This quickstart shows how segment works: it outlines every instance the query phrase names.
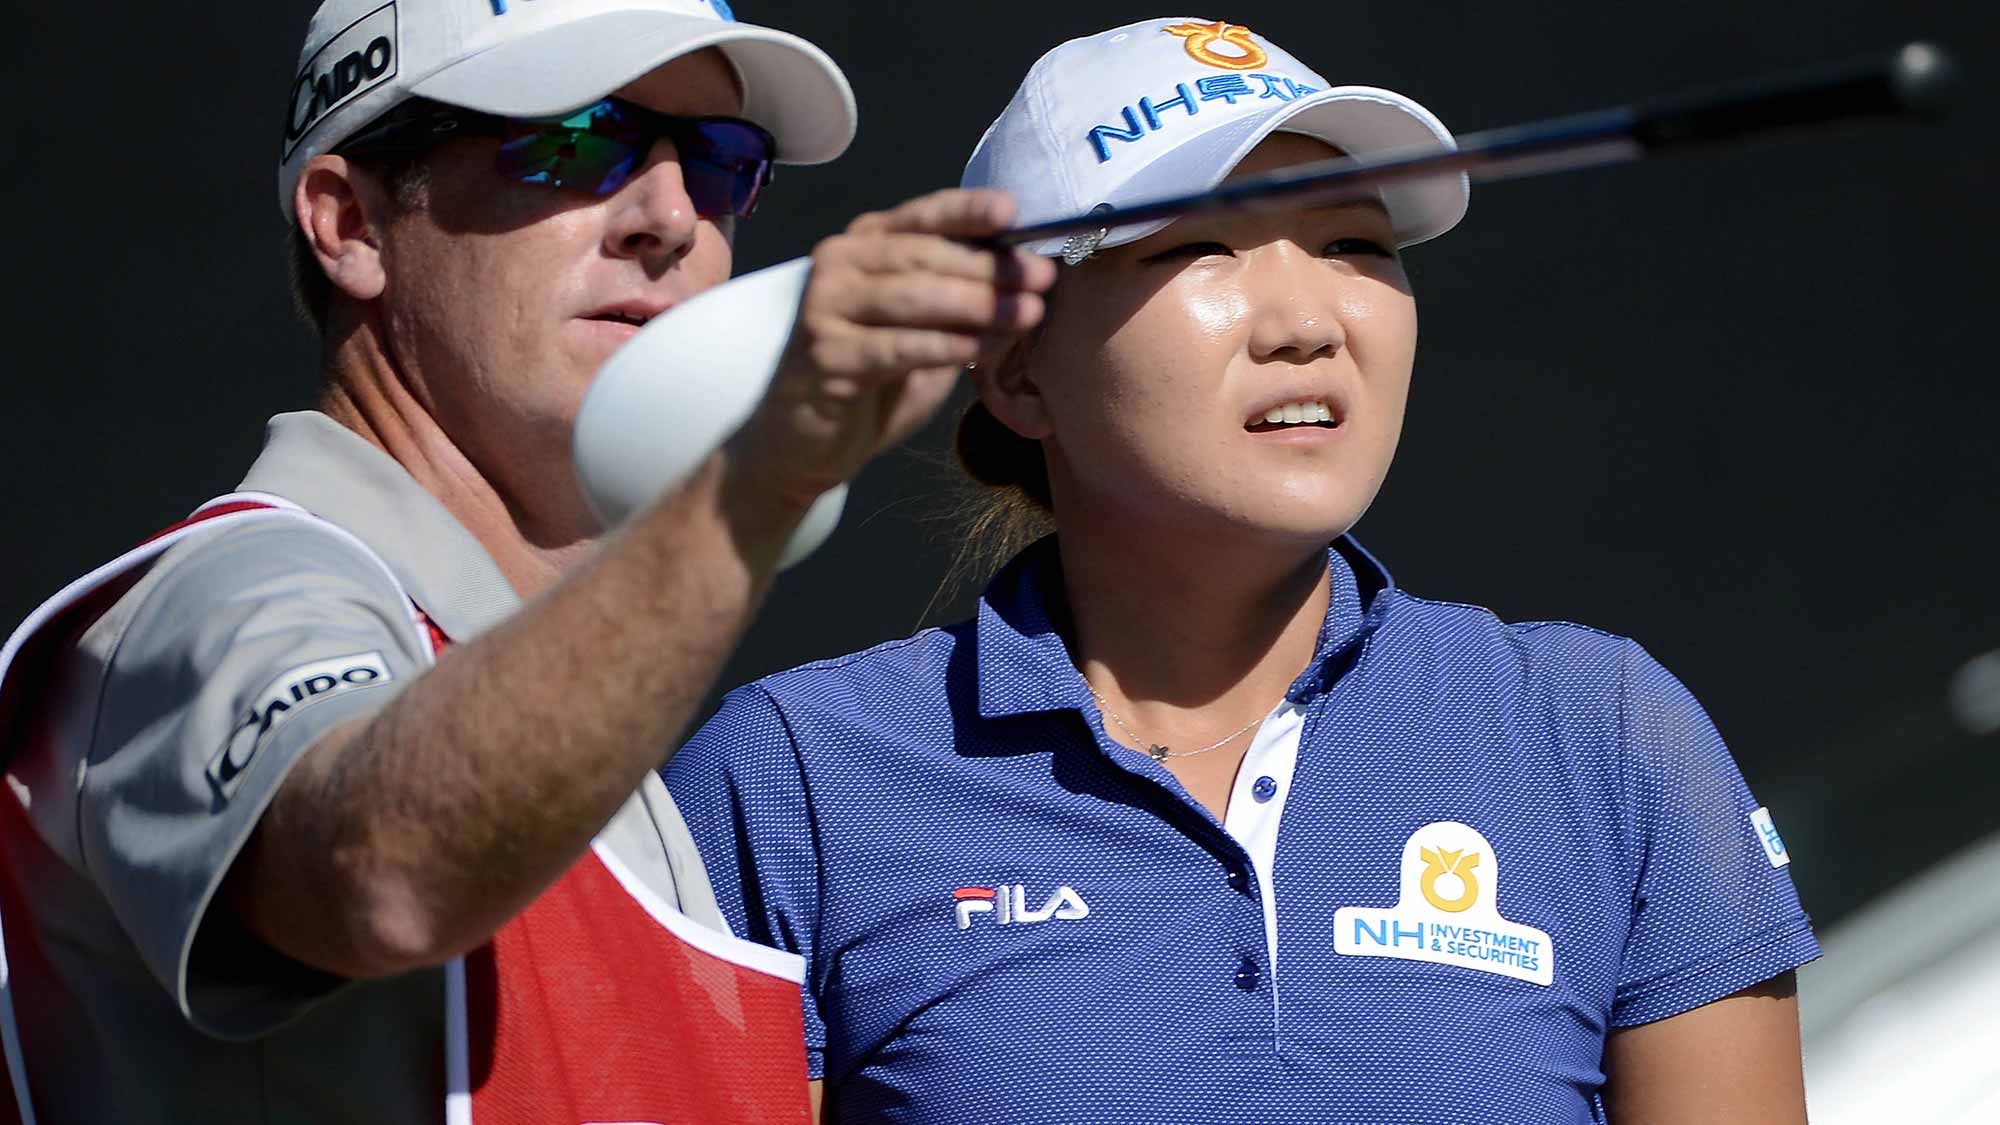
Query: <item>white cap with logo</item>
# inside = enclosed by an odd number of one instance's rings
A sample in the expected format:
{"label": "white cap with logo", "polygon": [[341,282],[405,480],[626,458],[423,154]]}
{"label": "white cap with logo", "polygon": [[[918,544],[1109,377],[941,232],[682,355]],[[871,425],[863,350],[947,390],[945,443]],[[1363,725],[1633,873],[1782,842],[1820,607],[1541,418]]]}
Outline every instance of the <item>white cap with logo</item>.
{"label": "white cap with logo", "polygon": [[[1396,92],[1369,86],[1335,86],[1273,43],[1238,24],[1181,17],[1143,21],[1063,43],[1037,60],[1007,107],[982,137],[965,170],[961,185],[1007,189],[1018,201],[1020,225],[1080,215],[1102,205],[1121,206],[1214,187],[1267,136],[1280,131],[1316,137],[1352,156],[1455,145],[1451,132],[1424,107]],[[1400,246],[1437,237],[1458,223],[1467,208],[1470,181],[1460,173],[1392,183],[1379,188]],[[1114,246],[1147,236],[1171,224],[1170,219],[1111,230],[1100,245]],[[1055,237],[1028,246],[1035,253],[1058,256],[1070,240]]]}
{"label": "white cap with logo", "polygon": [[735,68],[746,90],[743,117],[771,131],[782,163],[811,164],[833,160],[851,143],[858,122],[853,92],[839,68],[819,47],[786,32],[736,22],[726,0],[324,0],[309,25],[295,80],[287,95],[279,181],[280,208],[290,215],[297,176],[310,158],[329,151],[390,109],[413,96],[500,116],[542,118],[580,109],[675,58],[704,48],[717,47]]}

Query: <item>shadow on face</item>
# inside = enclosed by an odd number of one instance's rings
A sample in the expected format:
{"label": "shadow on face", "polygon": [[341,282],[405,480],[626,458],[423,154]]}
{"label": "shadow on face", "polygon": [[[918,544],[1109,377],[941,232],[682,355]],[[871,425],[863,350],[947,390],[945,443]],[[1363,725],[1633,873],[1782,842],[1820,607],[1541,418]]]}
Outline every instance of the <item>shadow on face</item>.
{"label": "shadow on face", "polygon": [[[494,234],[525,226],[562,213],[598,204],[601,198],[579,191],[510,182],[493,171],[499,140],[488,137],[464,137],[440,146],[431,156],[425,201],[432,223],[451,233]],[[735,70],[719,50],[709,48],[675,59],[613,92],[613,96],[662,113],[680,116],[729,116],[741,113],[743,102],[742,84]],[[678,160],[672,142],[662,139],[630,178],[636,180],[661,161]],[[733,235],[734,217],[717,220],[725,234]]]}

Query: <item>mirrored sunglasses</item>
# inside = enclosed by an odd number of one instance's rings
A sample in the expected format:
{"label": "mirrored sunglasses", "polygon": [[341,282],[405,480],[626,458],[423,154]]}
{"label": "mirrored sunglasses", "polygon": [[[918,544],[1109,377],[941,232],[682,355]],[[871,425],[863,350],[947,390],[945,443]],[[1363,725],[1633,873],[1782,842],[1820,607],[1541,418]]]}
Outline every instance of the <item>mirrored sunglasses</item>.
{"label": "mirrored sunglasses", "polygon": [[608,98],[558,118],[522,119],[500,117],[417,99],[404,103],[337,149],[350,157],[420,151],[458,135],[494,136],[502,142],[495,159],[495,172],[513,181],[574,189],[600,196],[612,194],[643,167],[657,140],[674,142],[685,188],[702,218],[750,217],[771,177],[776,145],[769,132],[751,122],[724,116],[683,117],[659,113],[617,98]]}

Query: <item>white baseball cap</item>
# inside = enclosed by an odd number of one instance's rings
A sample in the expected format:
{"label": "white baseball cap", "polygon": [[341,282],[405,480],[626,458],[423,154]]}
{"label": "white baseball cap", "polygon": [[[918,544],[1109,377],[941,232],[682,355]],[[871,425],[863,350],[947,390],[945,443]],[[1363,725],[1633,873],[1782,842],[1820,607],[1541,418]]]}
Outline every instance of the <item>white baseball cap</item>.
{"label": "white baseball cap", "polygon": [[[1401,94],[1370,86],[1335,86],[1269,40],[1238,24],[1179,17],[1138,22],[1060,44],[1036,61],[1007,107],[982,137],[963,174],[962,186],[1006,189],[1018,200],[1020,225],[1080,215],[1102,205],[1121,206],[1214,187],[1265,138],[1278,131],[1318,138],[1353,156],[1390,151],[1456,146],[1450,131],[1424,107]],[[1401,247],[1434,238],[1458,224],[1468,206],[1469,180],[1457,173],[1396,182],[1378,188]],[[1171,224],[1170,219],[1113,229],[1096,245],[1113,246],[1143,238]],[[1029,244],[1030,251],[1054,257],[1078,243],[1060,237]]]}
{"label": "white baseball cap", "polygon": [[839,67],[817,46],[786,32],[736,22],[726,0],[325,0],[309,24],[295,80],[288,91],[278,188],[282,210],[290,216],[297,177],[307,160],[329,151],[392,108],[413,96],[509,118],[555,116],[581,108],[674,59],[703,48],[717,47],[739,73],[745,92],[743,116],[772,132],[781,163],[810,164],[830,161],[845,151],[857,128],[854,94]]}

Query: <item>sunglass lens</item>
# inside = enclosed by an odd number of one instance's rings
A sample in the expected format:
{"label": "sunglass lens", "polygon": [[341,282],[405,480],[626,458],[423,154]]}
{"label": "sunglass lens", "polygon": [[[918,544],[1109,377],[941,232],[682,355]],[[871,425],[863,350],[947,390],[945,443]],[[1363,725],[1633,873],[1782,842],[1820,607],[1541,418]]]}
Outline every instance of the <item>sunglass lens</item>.
{"label": "sunglass lens", "polygon": [[747,217],[754,211],[762,185],[757,179],[736,169],[719,166],[704,159],[684,157],[681,162],[683,182],[698,214],[705,218],[718,218],[726,216]]}
{"label": "sunglass lens", "polygon": [[614,191],[626,180],[643,149],[619,139],[565,126],[565,125],[537,125],[503,142],[496,159],[496,169],[503,175],[524,182],[572,188],[602,195]]}
{"label": "sunglass lens", "polygon": [[764,186],[770,181],[773,145],[767,133],[746,121],[699,121],[692,134],[679,145],[684,182],[698,211],[706,217],[734,216],[747,218],[753,213]]}
{"label": "sunglass lens", "polygon": [[[498,172],[521,182],[566,187],[606,196],[618,189],[650,151],[660,126],[610,99],[563,119],[515,123],[503,141],[495,164]],[[704,119],[665,129],[677,143],[684,182],[698,213],[706,218],[749,217],[770,177],[774,145],[769,133],[747,122],[730,119]]]}

